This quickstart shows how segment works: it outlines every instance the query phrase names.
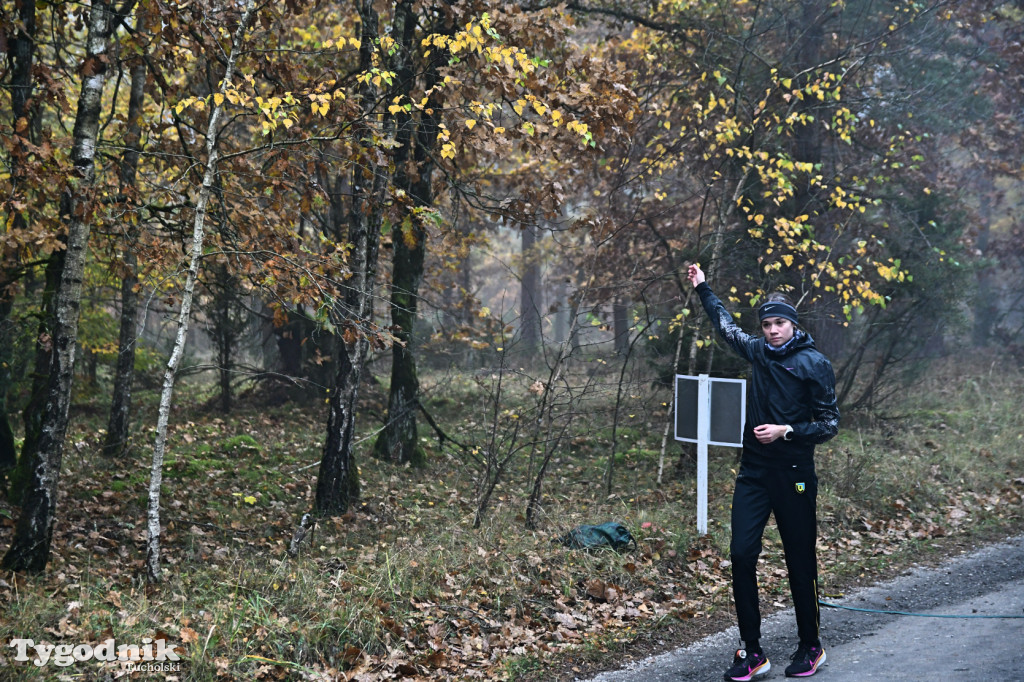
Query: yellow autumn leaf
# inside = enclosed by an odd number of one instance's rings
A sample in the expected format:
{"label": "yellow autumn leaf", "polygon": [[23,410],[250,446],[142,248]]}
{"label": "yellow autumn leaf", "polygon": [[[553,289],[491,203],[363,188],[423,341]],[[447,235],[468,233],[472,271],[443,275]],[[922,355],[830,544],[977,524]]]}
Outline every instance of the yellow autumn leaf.
{"label": "yellow autumn leaf", "polygon": [[547,109],[543,104],[536,100],[533,100],[533,107],[537,114],[543,116]]}
{"label": "yellow autumn leaf", "polygon": [[244,501],[249,504],[252,505],[256,504],[257,499],[253,496],[249,495],[249,496],[244,497]]}
{"label": "yellow autumn leaf", "polygon": [[792,255],[788,254],[781,257],[786,266],[788,267],[792,265],[794,258]]}
{"label": "yellow autumn leaf", "polygon": [[214,94],[214,102],[215,106],[221,106],[223,103],[225,98],[224,94],[218,92]]}
{"label": "yellow autumn leaf", "polygon": [[468,129],[472,130],[474,126],[475,126],[477,121],[473,119],[465,119],[464,123]]}

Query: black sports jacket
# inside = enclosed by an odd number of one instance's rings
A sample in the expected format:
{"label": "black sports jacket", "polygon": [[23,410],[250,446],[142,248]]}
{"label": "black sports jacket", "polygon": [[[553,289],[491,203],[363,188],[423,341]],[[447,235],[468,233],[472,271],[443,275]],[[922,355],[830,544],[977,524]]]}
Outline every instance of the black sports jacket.
{"label": "black sports jacket", "polygon": [[[702,283],[695,288],[705,310],[719,334],[732,349],[752,364],[746,407],[746,419],[743,438],[743,461],[757,465],[773,467],[813,464],[814,445],[825,442],[836,435],[840,416],[836,401],[834,372],[828,359],[816,349],[812,337],[798,330],[792,342],[778,352],[772,349],[763,337],[745,333],[706,283]],[[793,429],[789,442],[780,438],[770,444],[761,444],[754,435],[753,428],[762,424],[790,425]]]}

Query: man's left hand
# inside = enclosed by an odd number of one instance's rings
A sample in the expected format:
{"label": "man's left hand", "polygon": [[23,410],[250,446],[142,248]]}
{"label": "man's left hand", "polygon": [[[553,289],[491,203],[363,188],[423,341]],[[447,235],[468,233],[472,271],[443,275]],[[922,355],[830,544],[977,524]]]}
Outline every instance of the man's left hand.
{"label": "man's left hand", "polygon": [[788,430],[787,425],[766,424],[762,424],[753,429],[754,434],[758,441],[763,444],[767,444],[784,437]]}

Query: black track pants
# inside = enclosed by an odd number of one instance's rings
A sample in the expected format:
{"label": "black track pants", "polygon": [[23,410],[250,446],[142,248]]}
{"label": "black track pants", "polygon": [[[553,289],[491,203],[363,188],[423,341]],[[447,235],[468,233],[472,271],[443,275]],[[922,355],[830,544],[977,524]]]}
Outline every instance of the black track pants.
{"label": "black track pants", "polygon": [[745,642],[760,639],[760,615],[756,569],[758,558],[762,550],[762,535],[770,514],[774,513],[783,544],[800,641],[809,645],[819,641],[819,618],[817,584],[816,539],[816,504],[817,480],[813,465],[775,469],[742,464],[736,480],[733,500],[731,552],[733,587],[740,636]]}

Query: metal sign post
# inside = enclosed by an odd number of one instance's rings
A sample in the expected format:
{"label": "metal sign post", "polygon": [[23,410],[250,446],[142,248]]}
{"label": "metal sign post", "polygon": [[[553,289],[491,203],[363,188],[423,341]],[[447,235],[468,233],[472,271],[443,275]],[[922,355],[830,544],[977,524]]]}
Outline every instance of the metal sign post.
{"label": "metal sign post", "polygon": [[698,403],[697,426],[698,430],[697,451],[697,527],[699,535],[706,535],[708,526],[707,512],[708,478],[708,442],[710,438],[710,386],[709,375],[701,374],[698,381]]}
{"label": "metal sign post", "polygon": [[697,443],[697,527],[699,535],[707,535],[708,453],[708,445],[741,447],[745,418],[745,401],[746,381],[738,379],[712,378],[705,373],[696,377],[676,374],[675,391],[675,440]]}

